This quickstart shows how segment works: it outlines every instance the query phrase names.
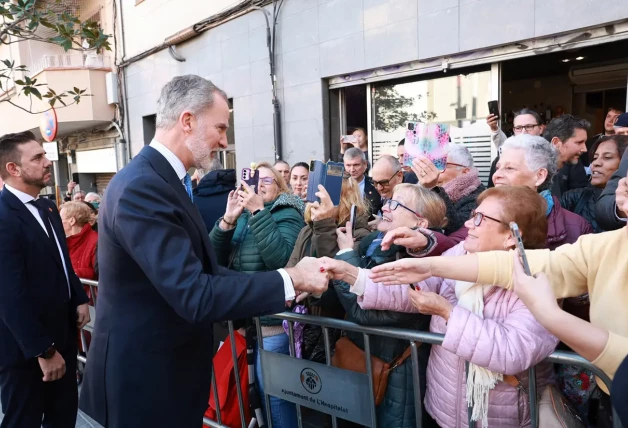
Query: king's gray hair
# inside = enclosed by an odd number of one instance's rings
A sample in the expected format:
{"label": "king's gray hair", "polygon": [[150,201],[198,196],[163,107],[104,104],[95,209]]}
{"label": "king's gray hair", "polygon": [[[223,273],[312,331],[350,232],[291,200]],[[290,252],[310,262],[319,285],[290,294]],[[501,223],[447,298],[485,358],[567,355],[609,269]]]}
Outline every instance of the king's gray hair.
{"label": "king's gray hair", "polygon": [[216,93],[226,100],[228,99],[226,93],[213,84],[212,82],[197,75],[185,75],[175,77],[162,88],[160,97],[157,103],[156,122],[156,128],[161,129],[168,130],[173,128],[179,119],[180,115],[185,111],[190,111],[193,115],[198,115],[213,105],[214,101],[214,97]]}
{"label": "king's gray hair", "polygon": [[531,171],[536,171],[542,168],[546,169],[548,173],[547,177],[544,183],[539,186],[537,190],[540,192],[550,188],[553,179],[558,171],[558,151],[552,144],[542,137],[528,134],[522,134],[508,138],[502,147],[502,151],[509,149],[520,149],[524,151],[524,159],[527,166]]}

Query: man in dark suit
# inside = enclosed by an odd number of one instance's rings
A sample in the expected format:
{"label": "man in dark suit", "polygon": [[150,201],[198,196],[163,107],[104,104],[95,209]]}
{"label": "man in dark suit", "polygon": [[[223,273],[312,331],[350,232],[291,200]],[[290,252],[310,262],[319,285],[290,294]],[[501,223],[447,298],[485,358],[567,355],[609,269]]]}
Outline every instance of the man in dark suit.
{"label": "man in dark suit", "polygon": [[345,170],[345,174],[350,176],[358,183],[363,196],[369,205],[371,214],[370,219],[372,220],[377,213],[381,210],[382,204],[380,194],[373,185],[370,178],[366,175],[367,167],[367,161],[366,156],[362,150],[357,148],[351,148],[345,151],[343,159]]}
{"label": "man in dark suit", "polygon": [[328,277],[316,259],[306,258],[294,268],[251,275],[236,273],[219,267],[202,218],[192,200],[191,178],[185,172],[191,168],[211,169],[211,163],[216,161],[216,151],[227,146],[226,134],[229,122],[229,109],[226,95],[206,79],[190,75],[176,77],[162,89],[157,108],[155,138],[109,184],[99,214],[99,241],[100,289],[94,330],[81,397],[81,408],[104,426],[116,428],[145,426],[188,428],[199,428],[209,400],[213,341],[212,322],[284,312],[286,302],[294,299],[296,290],[319,294],[327,289]]}
{"label": "man in dark suit", "polygon": [[45,152],[31,131],[0,136],[0,174],[5,184],[0,197],[0,333],[0,394],[4,416],[0,428],[70,428],[75,426],[78,401],[76,379],[77,327],[82,328],[89,320],[88,298],[72,268],[67,248],[63,226],[55,204],[50,200],[38,197],[41,190],[49,184],[51,163],[45,156]]}

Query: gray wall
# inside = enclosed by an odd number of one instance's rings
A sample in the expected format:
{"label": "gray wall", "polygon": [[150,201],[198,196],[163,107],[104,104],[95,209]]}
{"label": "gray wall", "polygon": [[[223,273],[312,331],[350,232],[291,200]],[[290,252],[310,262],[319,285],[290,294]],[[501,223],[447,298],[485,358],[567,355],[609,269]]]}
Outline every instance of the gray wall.
{"label": "gray wall", "polygon": [[[324,78],[352,72],[459,53],[564,32],[628,18],[628,9],[624,1],[611,0],[285,0],[280,19],[277,46],[278,80],[282,110],[284,157],[290,163],[324,157],[323,100]],[[133,156],[143,147],[142,117],[154,113],[160,87],[175,75],[193,73],[206,77],[225,90],[234,101],[236,152],[239,169],[252,161],[272,161],[274,156],[271,92],[265,33],[265,22],[261,12],[256,11],[215,28],[178,47],[179,53],[188,60],[179,64],[163,51],[128,67],[129,115]]]}

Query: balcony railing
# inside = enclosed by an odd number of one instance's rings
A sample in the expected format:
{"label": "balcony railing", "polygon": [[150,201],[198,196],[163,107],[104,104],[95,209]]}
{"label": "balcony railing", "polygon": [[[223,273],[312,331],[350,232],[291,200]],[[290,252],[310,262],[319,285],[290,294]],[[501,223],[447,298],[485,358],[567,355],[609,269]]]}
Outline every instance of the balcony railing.
{"label": "balcony railing", "polygon": [[65,54],[45,55],[29,69],[30,74],[34,75],[44,70],[65,69],[94,69],[111,68],[111,60],[108,56],[90,53],[88,54]]}

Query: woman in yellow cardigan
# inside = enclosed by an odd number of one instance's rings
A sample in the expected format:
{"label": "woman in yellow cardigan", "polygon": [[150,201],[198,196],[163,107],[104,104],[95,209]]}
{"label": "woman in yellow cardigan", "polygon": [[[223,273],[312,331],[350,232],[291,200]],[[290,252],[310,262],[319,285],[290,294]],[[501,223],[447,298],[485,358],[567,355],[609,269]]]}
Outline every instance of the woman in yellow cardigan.
{"label": "woman in yellow cardigan", "polygon": [[[526,251],[532,274],[543,273],[535,278],[513,273],[516,256],[515,252],[497,251],[473,254],[457,257],[436,257],[420,259],[405,259],[373,268],[371,275],[372,280],[389,285],[415,283],[434,276],[489,285],[504,285],[514,289],[542,325],[576,352],[597,366],[612,378],[621,362],[628,354],[628,285],[628,226],[618,230],[594,235],[584,235],[576,243],[562,246],[555,250],[536,250]],[[564,312],[556,303],[556,299],[578,296],[588,292],[590,296],[590,323]],[[604,385],[599,386],[608,394]]]}

